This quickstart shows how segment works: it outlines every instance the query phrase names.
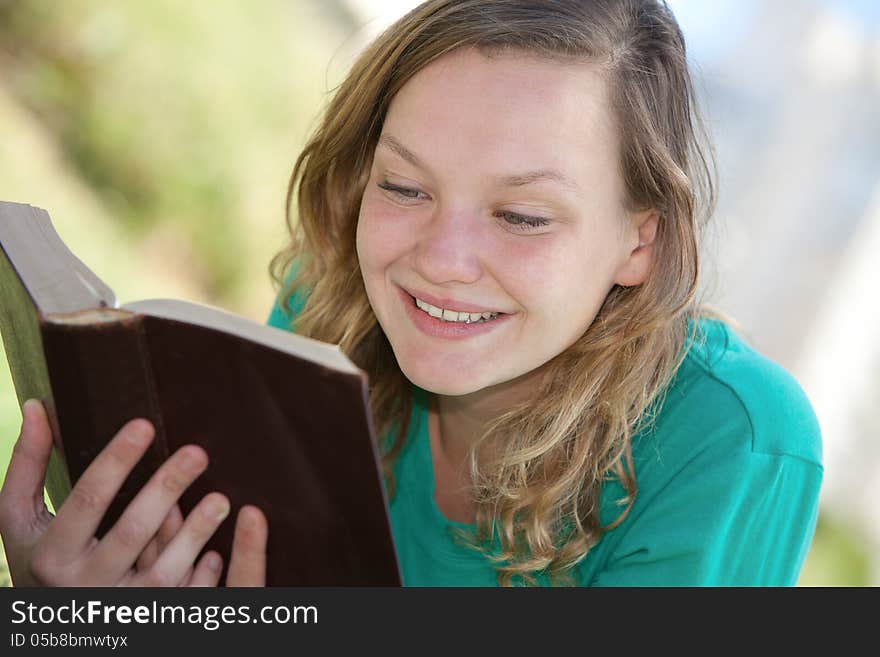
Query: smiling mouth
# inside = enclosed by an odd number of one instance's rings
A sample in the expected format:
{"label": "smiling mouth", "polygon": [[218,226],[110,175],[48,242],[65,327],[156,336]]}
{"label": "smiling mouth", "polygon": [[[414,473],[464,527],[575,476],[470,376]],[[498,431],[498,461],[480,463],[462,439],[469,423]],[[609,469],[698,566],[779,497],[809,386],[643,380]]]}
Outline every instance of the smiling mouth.
{"label": "smiling mouth", "polygon": [[440,308],[435,306],[415,297],[411,297],[416,307],[432,317],[446,322],[467,324],[484,323],[494,320],[503,313],[495,312],[472,313],[455,311],[453,310]]}

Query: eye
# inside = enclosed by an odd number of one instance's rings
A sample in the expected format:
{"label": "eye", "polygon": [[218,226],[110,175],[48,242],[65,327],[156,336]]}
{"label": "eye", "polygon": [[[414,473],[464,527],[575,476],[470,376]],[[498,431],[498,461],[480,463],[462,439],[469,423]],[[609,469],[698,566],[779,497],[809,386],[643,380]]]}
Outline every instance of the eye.
{"label": "eye", "polygon": [[[551,220],[545,218],[525,215],[508,211],[499,211],[494,213],[494,216],[504,220],[506,224],[521,232],[527,232],[549,224]],[[431,197],[417,189],[393,184],[384,179],[376,185],[397,201],[404,204],[412,204]]]}
{"label": "eye", "polygon": [[550,220],[543,218],[524,215],[507,211],[497,211],[494,216],[502,219],[517,230],[523,231],[527,231],[550,224]]}
{"label": "eye", "polygon": [[394,185],[385,180],[376,184],[379,188],[387,192],[395,199],[404,203],[410,203],[414,201],[421,200],[419,195],[424,194],[417,189]]}

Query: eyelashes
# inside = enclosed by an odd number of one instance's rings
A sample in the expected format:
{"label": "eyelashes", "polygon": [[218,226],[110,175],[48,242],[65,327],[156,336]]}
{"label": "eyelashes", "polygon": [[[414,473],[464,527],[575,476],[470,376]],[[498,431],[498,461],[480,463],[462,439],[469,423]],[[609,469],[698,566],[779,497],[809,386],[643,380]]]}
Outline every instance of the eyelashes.
{"label": "eyelashes", "polygon": [[419,194],[421,194],[420,190],[393,185],[385,181],[376,184],[379,188],[389,192],[399,200],[408,201],[418,200]]}
{"label": "eyelashes", "polygon": [[533,217],[516,213],[512,213],[507,211],[498,211],[494,215],[503,219],[513,226],[521,230],[541,227],[550,224],[549,220],[538,217]]}
{"label": "eyelashes", "polygon": [[[521,231],[529,231],[549,224],[550,220],[545,218],[525,215],[508,211],[496,211],[493,216],[501,219],[512,228]],[[381,189],[386,192],[397,201],[404,204],[412,204],[428,197],[416,189],[391,184],[387,181],[382,181],[376,184]]]}

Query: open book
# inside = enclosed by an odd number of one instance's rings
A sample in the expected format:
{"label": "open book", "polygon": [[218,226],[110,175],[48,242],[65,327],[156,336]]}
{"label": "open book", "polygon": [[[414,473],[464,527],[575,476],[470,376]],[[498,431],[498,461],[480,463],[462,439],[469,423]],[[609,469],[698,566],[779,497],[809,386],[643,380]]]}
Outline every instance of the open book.
{"label": "open book", "polygon": [[229,497],[233,509],[205,549],[217,549],[228,565],[236,512],[244,504],[257,504],[268,517],[269,529],[267,584],[291,586],[400,585],[368,396],[367,377],[336,346],[288,333],[209,306],[172,299],[145,300],[118,306],[113,291],[71,253],[56,233],[45,210],[25,204],[0,201],[0,327],[19,404],[32,397],[42,400],[49,414],[55,441],[45,488],[57,509],[78,477],[107,442],[130,418],[145,417],[155,425],[157,437],[105,516],[98,534],[103,536],[159,465],[180,446],[194,442],[205,448],[210,458],[209,469],[191,485],[179,502],[185,516],[206,493],[217,489]]}

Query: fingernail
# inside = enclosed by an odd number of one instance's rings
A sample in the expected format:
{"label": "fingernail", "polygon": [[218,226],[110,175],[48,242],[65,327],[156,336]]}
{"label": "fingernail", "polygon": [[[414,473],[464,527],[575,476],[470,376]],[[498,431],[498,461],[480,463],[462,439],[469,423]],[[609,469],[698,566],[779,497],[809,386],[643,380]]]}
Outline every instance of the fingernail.
{"label": "fingernail", "polygon": [[247,508],[242,511],[241,516],[241,523],[243,528],[249,530],[256,529],[259,523],[258,522],[257,511],[252,508]]}
{"label": "fingernail", "polygon": [[33,398],[28,398],[24,403],[21,410],[23,418],[26,414],[30,415],[36,412],[36,407],[40,402]]}
{"label": "fingernail", "polygon": [[215,520],[219,522],[225,519],[228,515],[230,511],[230,506],[228,501],[225,500],[217,502],[213,505],[212,510]]}
{"label": "fingernail", "polygon": [[206,562],[209,569],[213,571],[219,571],[222,565],[222,561],[220,557],[215,553],[209,553],[206,557]]}

